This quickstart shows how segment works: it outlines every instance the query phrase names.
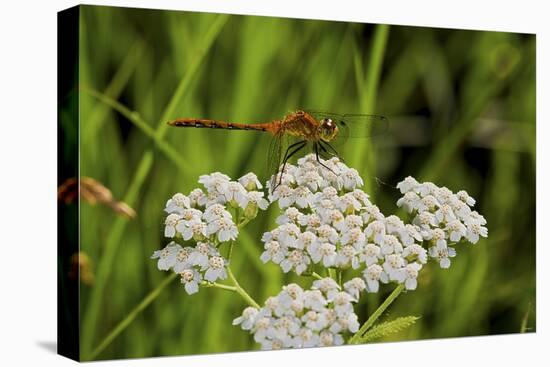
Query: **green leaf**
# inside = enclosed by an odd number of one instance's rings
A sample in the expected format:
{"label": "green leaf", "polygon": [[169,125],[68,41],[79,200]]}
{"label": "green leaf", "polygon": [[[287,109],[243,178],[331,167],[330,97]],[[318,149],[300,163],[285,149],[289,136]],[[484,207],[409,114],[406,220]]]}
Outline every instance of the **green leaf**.
{"label": "green leaf", "polygon": [[408,316],[404,317],[401,317],[391,321],[381,323],[375,326],[364,334],[360,339],[360,343],[370,342],[388,335],[399,332],[413,325],[420,317],[412,316]]}

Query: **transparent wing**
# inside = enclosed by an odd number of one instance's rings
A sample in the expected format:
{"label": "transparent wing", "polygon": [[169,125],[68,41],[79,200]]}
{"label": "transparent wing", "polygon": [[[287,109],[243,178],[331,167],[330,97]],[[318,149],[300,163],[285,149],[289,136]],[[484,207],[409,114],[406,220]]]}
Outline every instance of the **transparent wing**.
{"label": "transparent wing", "polygon": [[267,154],[267,158],[264,175],[265,181],[271,180],[271,176],[277,173],[279,169],[279,167],[282,157],[283,144],[281,136],[274,135],[271,140]]}
{"label": "transparent wing", "polygon": [[[295,150],[297,147],[295,143],[301,140],[300,138],[290,136],[281,131],[281,134],[274,135],[270,144],[266,165],[267,169],[266,176],[266,181],[270,181],[272,189],[280,184],[280,178],[278,174],[280,171],[284,162],[285,156],[294,152],[295,153],[303,149]],[[294,155],[292,159],[286,161],[288,163],[297,156]]]}
{"label": "transparent wing", "polygon": [[266,165],[266,169],[265,176],[267,181],[273,180],[270,187],[274,187],[275,180],[275,176],[278,172],[283,159],[283,152],[287,149],[288,141],[283,134],[277,134],[272,137],[269,148],[268,153]]}
{"label": "transparent wing", "polygon": [[378,115],[360,114],[337,114],[320,111],[313,111],[307,110],[307,112],[318,120],[325,118],[330,118],[336,123],[339,129],[338,138],[369,138],[385,134],[389,131],[389,121],[386,117]]}

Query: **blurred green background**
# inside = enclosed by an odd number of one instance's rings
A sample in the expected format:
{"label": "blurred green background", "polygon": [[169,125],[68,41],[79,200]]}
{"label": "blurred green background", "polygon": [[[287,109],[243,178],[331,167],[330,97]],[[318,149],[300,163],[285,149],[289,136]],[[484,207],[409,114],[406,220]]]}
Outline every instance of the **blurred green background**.
{"label": "blurred green background", "polygon": [[[198,13],[81,6],[79,92],[75,89],[68,101],[80,102],[80,174],[95,178],[137,211],[135,220],[126,220],[106,207],[81,204],[81,249],[92,259],[95,281],[80,286],[81,354],[84,358],[169,274],[158,270],[149,255],[169,242],[163,237],[164,204],[176,192],[187,193],[197,186],[198,175],[221,171],[236,179],[250,170],[266,180],[265,164],[270,136],[252,132],[170,128],[165,121],[179,117],[197,117],[245,122],[268,121],[300,108],[315,108],[336,113],[377,113],[392,121],[388,133],[368,139],[350,139],[340,151],[349,165],[358,169],[365,180],[365,189],[386,215],[393,214],[399,193],[391,187],[408,175],[449,187],[453,191],[464,189],[477,199],[476,209],[487,218],[490,238],[475,245],[461,245],[449,271],[432,265],[422,270],[418,290],[401,295],[381,320],[408,315],[422,316],[413,327],[383,340],[406,340],[511,333],[519,333],[525,318],[527,331],[535,331],[535,36],[521,34]],[[246,305],[237,295],[214,289],[204,289],[190,297],[175,280],[96,358],[103,359],[257,350],[251,336],[230,324]],[[240,234],[231,265],[242,285],[259,303],[278,292],[283,284],[294,281],[309,287],[310,280],[282,274],[278,265],[260,263],[261,233],[272,228],[277,209],[262,213]],[[364,296],[356,309],[362,322],[393,288],[387,285],[380,294]],[[68,129],[76,122],[61,118],[60,123]],[[64,143],[76,147],[75,140]]]}

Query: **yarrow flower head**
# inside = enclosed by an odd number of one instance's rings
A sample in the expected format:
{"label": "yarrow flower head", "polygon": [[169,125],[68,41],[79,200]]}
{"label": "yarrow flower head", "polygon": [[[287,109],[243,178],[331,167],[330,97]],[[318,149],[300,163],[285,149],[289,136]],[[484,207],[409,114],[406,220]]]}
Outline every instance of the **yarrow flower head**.
{"label": "yarrow flower head", "polygon": [[385,217],[376,205],[370,202],[368,194],[361,190],[363,181],[355,169],[349,168],[337,158],[319,162],[313,154],[298,160],[297,166],[288,164],[278,186],[272,188],[270,184],[277,181],[273,179],[268,182],[271,202],[277,201],[283,212],[276,222],[280,225],[273,230],[264,234],[263,239],[265,250],[260,259],[265,262],[271,261],[281,266],[284,272],[294,271],[299,274],[312,272],[316,267],[340,270],[356,269],[363,275],[363,279],[357,278],[351,283],[346,283],[354,299],[359,299],[361,291],[378,292],[380,282],[408,283],[410,290],[414,282],[406,277],[408,265],[414,263],[413,268],[421,267],[426,261],[426,251],[420,244],[424,240],[417,226],[407,225],[397,216]]}
{"label": "yarrow flower head", "polygon": [[356,332],[359,328],[357,316],[353,310],[354,297],[347,292],[339,290],[339,286],[329,277],[316,282],[312,289],[305,290],[296,284],[287,284],[278,295],[268,299],[263,307],[259,309],[249,307],[244,310],[241,316],[233,320],[233,324],[238,326],[254,335],[255,341],[261,344],[262,349],[271,349],[294,348],[340,345],[344,343],[344,335]]}
{"label": "yarrow flower head", "polygon": [[[238,238],[238,223],[235,223],[233,213],[237,213],[240,218],[254,219],[259,210],[266,210],[268,206],[267,200],[263,198],[264,192],[254,190],[262,187],[254,174],[248,173],[236,181],[232,181],[227,175],[216,172],[210,175],[204,175],[199,178],[199,182],[204,186],[205,191],[199,188],[192,190],[188,196],[181,193],[176,193],[166,202],[165,211],[168,215],[165,220],[164,236],[173,239],[165,248],[154,252],[151,258],[158,259],[158,268],[165,271],[172,270],[180,275],[182,284],[188,294],[193,294],[199,291],[199,286],[204,282],[214,282],[228,278],[226,268],[230,260],[221,255],[219,247]],[[183,241],[179,245],[176,241]]]}
{"label": "yarrow flower head", "polygon": [[429,182],[421,183],[411,177],[407,177],[396,186],[403,195],[396,203],[412,214],[412,223],[406,223],[396,215],[384,216],[376,205],[370,202],[368,194],[361,190],[363,181],[355,169],[349,168],[337,158],[319,160],[312,154],[298,160],[297,165],[288,164],[282,175],[268,180],[269,200],[277,202],[283,213],[277,218],[278,227],[263,235],[264,249],[260,260],[278,264],[284,272],[310,273],[320,267],[337,270],[354,269],[362,274],[364,286],[355,280],[352,296],[358,299],[361,291],[378,292],[381,283],[393,282],[404,285],[407,290],[414,290],[417,286],[417,278],[423,266],[431,258],[445,268],[450,267],[450,259],[457,253],[451,246],[464,239],[474,243],[481,237],[486,237],[485,219],[471,208],[476,202],[464,190],[454,194],[448,189]]}
{"label": "yarrow flower head", "polygon": [[486,222],[485,218],[471,208],[476,202],[464,189],[455,193],[445,187],[439,187],[430,182],[420,183],[410,176],[397,185],[403,195],[397,202],[398,206],[403,207],[414,216],[413,222],[417,227],[424,241],[428,247],[428,255],[439,263],[442,268],[449,268],[451,263],[450,258],[456,256],[456,251],[452,246],[464,239],[473,244],[477,243],[481,237],[488,237],[488,231],[485,226]]}

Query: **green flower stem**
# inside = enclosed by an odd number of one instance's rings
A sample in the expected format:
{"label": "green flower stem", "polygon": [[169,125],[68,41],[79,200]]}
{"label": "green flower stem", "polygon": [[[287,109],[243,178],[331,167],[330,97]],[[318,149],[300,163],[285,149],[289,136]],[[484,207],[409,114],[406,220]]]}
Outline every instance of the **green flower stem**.
{"label": "green flower stem", "polygon": [[254,218],[247,218],[245,219],[241,222],[238,224],[238,228],[242,228],[243,227],[252,219]]}
{"label": "green flower stem", "polygon": [[324,279],[325,278],[315,272],[304,272],[300,274],[300,276],[307,277],[312,277],[319,280]]}
{"label": "green flower stem", "polygon": [[351,338],[348,342],[348,344],[359,344],[360,340],[363,335],[376,321],[389,306],[401,293],[405,289],[404,284],[400,284],[386,299],[361,327]]}
{"label": "green flower stem", "polygon": [[232,253],[233,251],[234,243],[232,240],[229,245],[227,258],[229,262],[231,259]]}
{"label": "green flower stem", "polygon": [[328,271],[329,277],[330,277],[336,281],[337,281],[337,278],[335,269],[329,268]]}
{"label": "green flower stem", "polygon": [[213,287],[222,289],[230,291],[237,292],[236,287],[222,284],[214,282],[204,282],[200,284],[202,285],[200,286],[209,287]]}
{"label": "green flower stem", "polygon": [[83,359],[85,360],[93,360],[135,319],[138,314],[142,311],[157,298],[167,285],[177,278],[178,274],[177,273],[173,273],[165,279],[153,290],[123,319],[103,340],[92,352],[89,356]]}
{"label": "green flower stem", "polygon": [[311,275],[312,276],[317,279],[320,280],[324,278],[315,272],[312,272]]}
{"label": "green flower stem", "polygon": [[227,271],[229,276],[235,287],[235,291],[250,305],[255,308],[260,309],[261,308],[255,300],[241,287],[230,268],[228,267],[227,266]]}

